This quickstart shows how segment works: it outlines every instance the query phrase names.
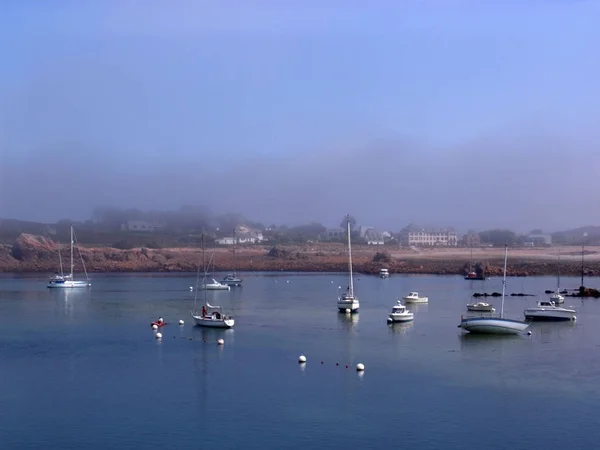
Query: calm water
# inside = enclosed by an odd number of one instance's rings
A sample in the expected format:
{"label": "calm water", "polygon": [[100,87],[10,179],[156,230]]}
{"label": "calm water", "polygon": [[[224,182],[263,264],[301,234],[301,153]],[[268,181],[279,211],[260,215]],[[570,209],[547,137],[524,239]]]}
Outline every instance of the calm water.
{"label": "calm water", "polygon": [[[386,280],[360,275],[355,287],[361,301],[361,312],[350,319],[335,310],[338,286],[347,286],[346,275],[246,274],[243,287],[229,292],[209,292],[209,301],[233,309],[237,322],[234,330],[206,330],[192,326],[189,314],[194,294],[187,288],[196,282],[192,275],[95,275],[92,290],[57,291],[45,289],[45,277],[0,276],[1,349],[0,388],[0,441],[3,449],[146,449],[150,446],[182,449],[227,448],[252,449],[360,448],[463,449],[537,449],[596,448],[600,435],[596,420],[600,401],[600,301],[566,299],[579,310],[577,323],[533,324],[531,336],[484,338],[462,335],[457,326],[472,291],[482,291],[482,281],[468,282],[459,277],[393,276]],[[430,297],[430,304],[413,307],[417,317],[412,325],[387,326],[386,317],[397,296],[415,290]],[[556,284],[554,278],[520,278],[508,280],[508,292],[542,293]],[[523,308],[536,302],[532,297],[508,297],[505,306],[506,317],[522,318]],[[163,341],[156,341],[149,324],[161,315],[169,324],[162,329]],[[500,279],[486,281],[486,291],[501,291]],[[561,278],[563,287],[577,287],[578,279]],[[353,369],[359,361],[367,367],[362,377]],[[301,353],[309,359],[304,368],[296,362]],[[225,347],[215,345],[219,336],[225,338]],[[499,308],[500,299],[491,299]]]}

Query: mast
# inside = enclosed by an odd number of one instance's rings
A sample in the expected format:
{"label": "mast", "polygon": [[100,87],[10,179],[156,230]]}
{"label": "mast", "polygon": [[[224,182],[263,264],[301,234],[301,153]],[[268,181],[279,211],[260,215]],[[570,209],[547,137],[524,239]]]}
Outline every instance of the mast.
{"label": "mast", "polygon": [[70,229],[71,239],[70,258],[70,276],[72,280],[73,278],[74,265],[73,254],[73,247],[74,243],[73,238],[73,227],[72,224]]}
{"label": "mast", "polygon": [[204,298],[204,305],[208,304],[207,303],[207,299],[206,278],[206,273],[205,256],[204,237],[204,233],[202,233],[201,237],[202,255],[203,271],[204,273],[203,278]]}
{"label": "mast", "polygon": [[236,227],[234,227],[233,230],[233,276],[236,277],[236,240],[237,242],[236,235]]}
{"label": "mast", "polygon": [[349,263],[349,293],[351,298],[354,298],[353,283],[352,259],[351,244],[351,235],[350,220],[350,216],[348,213],[347,218],[347,229],[348,241]]}
{"label": "mast", "polygon": [[64,277],[64,273],[62,260],[60,248],[60,243],[57,243],[58,247],[59,258],[60,270],[61,277]]}
{"label": "mast", "polygon": [[560,293],[560,251],[558,254],[558,263],[557,280],[557,293]]}
{"label": "mast", "polygon": [[507,244],[505,244],[505,249],[504,268],[504,272],[502,284],[502,293],[501,312],[500,317],[503,318],[503,314],[505,295],[506,280],[507,264]]}

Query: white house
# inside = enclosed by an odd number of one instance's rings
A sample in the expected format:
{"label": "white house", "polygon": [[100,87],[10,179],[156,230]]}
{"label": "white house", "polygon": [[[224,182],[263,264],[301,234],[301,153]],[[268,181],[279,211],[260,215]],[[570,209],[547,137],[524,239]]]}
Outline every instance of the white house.
{"label": "white house", "polygon": [[146,221],[127,221],[121,225],[122,231],[133,231],[152,232],[155,230],[155,226],[151,223]]}
{"label": "white house", "polygon": [[456,246],[458,242],[457,232],[453,228],[441,229],[427,229],[417,227],[411,224],[401,231],[401,245],[406,246]]}

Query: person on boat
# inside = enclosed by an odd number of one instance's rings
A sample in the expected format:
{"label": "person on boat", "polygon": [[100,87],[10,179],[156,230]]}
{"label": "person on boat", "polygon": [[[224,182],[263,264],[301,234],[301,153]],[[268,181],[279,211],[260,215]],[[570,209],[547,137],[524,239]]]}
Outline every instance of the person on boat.
{"label": "person on boat", "polygon": [[205,307],[203,304],[202,311],[202,316],[205,317],[207,313],[206,305]]}

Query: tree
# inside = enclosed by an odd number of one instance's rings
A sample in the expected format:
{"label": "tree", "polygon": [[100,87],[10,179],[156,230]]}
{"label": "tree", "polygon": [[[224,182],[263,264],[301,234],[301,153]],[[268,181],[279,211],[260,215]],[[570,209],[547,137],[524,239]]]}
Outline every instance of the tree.
{"label": "tree", "polygon": [[[356,219],[352,216],[350,214],[349,218],[350,226],[351,231],[353,231],[355,229],[356,225]],[[347,226],[348,216],[344,216],[340,224],[340,228],[346,230]]]}
{"label": "tree", "polygon": [[496,247],[504,246],[505,244],[511,246],[517,242],[517,238],[516,234],[512,231],[504,229],[493,229],[480,232],[480,238],[482,242],[494,245]]}

